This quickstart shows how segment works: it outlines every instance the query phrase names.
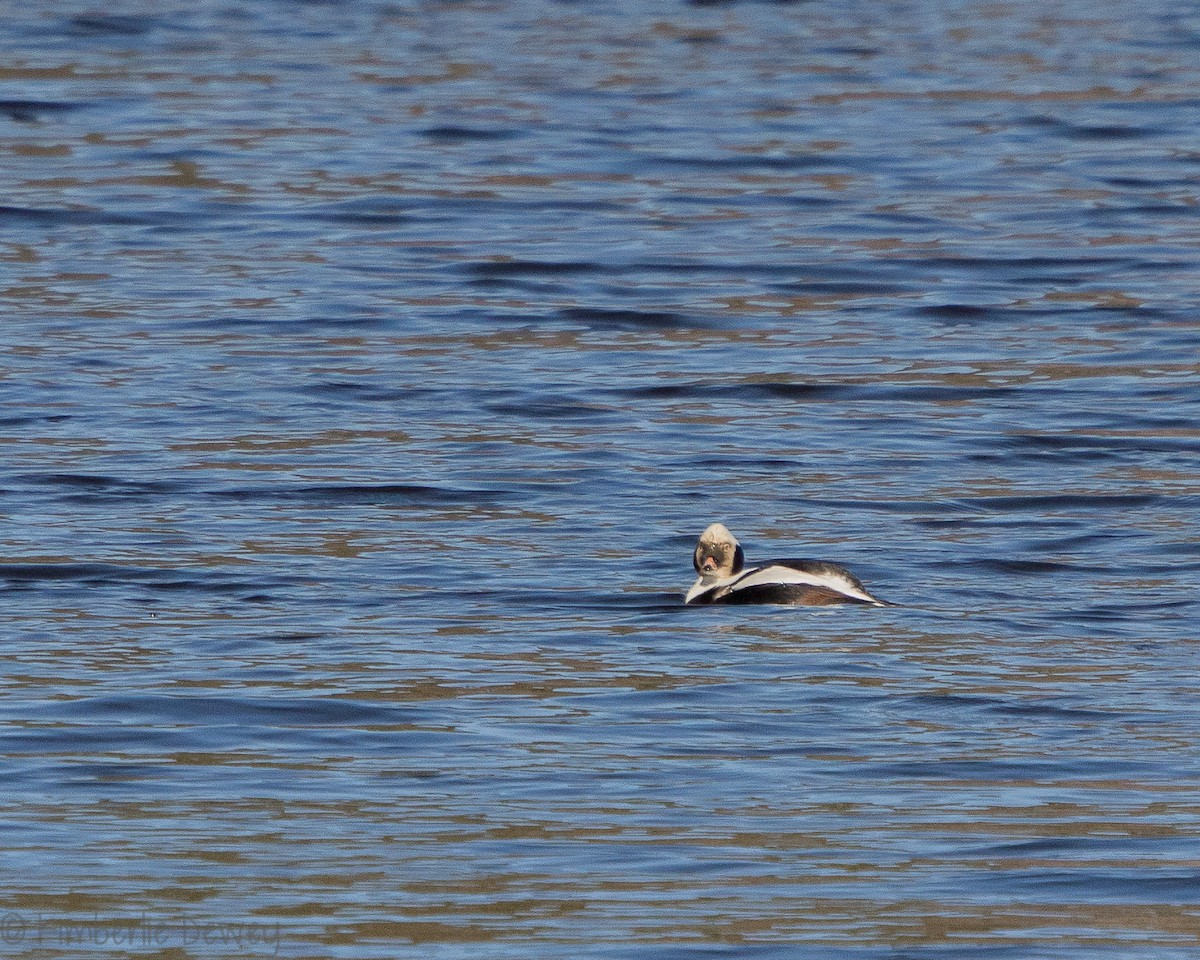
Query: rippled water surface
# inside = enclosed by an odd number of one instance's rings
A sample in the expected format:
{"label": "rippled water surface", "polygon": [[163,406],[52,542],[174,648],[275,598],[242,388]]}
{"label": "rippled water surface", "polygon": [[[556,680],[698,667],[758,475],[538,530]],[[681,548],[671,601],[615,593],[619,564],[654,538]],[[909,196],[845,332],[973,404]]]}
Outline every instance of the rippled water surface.
{"label": "rippled water surface", "polygon": [[[1197,509],[1200,504],[1200,19],[1193,4],[573,2],[179,2],[82,5],[42,2],[10,6],[0,27],[0,402],[3,640],[0,932],[5,957],[606,958],[1195,958],[1200,946],[1200,704]],[[809,555],[847,564],[895,608],[683,608],[695,536],[721,519],[755,557]]]}

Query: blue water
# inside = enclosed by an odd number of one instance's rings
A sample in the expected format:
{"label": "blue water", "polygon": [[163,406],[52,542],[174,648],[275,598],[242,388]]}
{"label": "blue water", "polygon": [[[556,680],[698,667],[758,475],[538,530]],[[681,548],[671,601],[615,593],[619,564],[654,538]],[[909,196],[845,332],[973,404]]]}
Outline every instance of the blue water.
{"label": "blue water", "polygon": [[[91,6],[30,2],[0,20],[0,576],[5,664],[0,702],[0,937],[5,957],[674,958],[1193,958],[1200,949],[1200,607],[1200,324],[1196,313],[1200,140],[1200,17],[1189,5],[918,3],[201,2]],[[716,519],[733,529],[750,557],[810,556],[845,564],[896,608],[684,608],[696,536]]]}

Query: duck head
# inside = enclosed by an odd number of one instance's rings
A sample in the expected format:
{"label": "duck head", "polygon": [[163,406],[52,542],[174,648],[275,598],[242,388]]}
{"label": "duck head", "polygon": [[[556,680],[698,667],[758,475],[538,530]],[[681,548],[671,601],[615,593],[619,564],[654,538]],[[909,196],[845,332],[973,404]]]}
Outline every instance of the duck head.
{"label": "duck head", "polygon": [[744,553],[739,543],[725,526],[719,523],[713,523],[701,535],[693,556],[693,564],[698,574],[704,579],[713,579],[729,577],[741,572],[744,566]]}

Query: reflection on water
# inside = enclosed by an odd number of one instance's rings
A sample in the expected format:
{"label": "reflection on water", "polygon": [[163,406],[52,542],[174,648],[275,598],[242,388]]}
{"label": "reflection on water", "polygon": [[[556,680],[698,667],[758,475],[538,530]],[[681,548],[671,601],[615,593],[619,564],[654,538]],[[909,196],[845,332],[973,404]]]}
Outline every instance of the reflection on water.
{"label": "reflection on water", "polygon": [[[1196,569],[1198,341],[1196,282],[1195,16],[1167,4],[1057,7],[786,4],[255,3],[66,10],[44,2],[12,11],[0,32],[0,280],[5,630],[0,931],[7,956],[521,956],[1192,957],[1197,949]],[[843,562],[901,607],[882,610],[684,609],[694,537],[714,519],[729,523],[754,555],[803,554]]]}

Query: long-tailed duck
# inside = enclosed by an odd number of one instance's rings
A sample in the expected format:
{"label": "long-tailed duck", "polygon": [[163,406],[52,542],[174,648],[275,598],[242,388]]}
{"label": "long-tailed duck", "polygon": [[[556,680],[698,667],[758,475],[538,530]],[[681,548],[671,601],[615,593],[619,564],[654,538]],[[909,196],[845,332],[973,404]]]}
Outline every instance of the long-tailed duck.
{"label": "long-tailed duck", "polygon": [[857,577],[841,566],[826,562],[801,559],[781,559],[746,568],[742,547],[723,524],[714,523],[703,532],[694,552],[693,563],[699,577],[685,596],[685,604],[761,604],[824,605],[840,603],[856,603],[882,606],[890,604],[871,595]]}

